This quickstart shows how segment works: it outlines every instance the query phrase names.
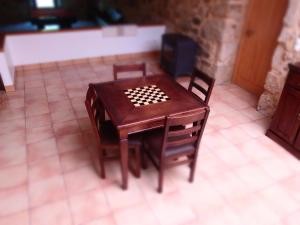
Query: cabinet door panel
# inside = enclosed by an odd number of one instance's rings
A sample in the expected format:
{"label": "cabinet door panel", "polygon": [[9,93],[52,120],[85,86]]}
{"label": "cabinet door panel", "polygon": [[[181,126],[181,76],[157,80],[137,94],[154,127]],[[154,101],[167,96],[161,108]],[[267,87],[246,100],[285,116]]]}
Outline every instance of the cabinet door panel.
{"label": "cabinet door panel", "polygon": [[300,133],[298,133],[298,134],[295,141],[294,146],[297,150],[300,150]]}
{"label": "cabinet door panel", "polygon": [[298,91],[292,88],[286,88],[283,93],[283,95],[280,102],[279,109],[276,116],[277,117],[276,126],[277,134],[279,135],[290,143],[292,144],[294,142],[300,123],[300,91]]}

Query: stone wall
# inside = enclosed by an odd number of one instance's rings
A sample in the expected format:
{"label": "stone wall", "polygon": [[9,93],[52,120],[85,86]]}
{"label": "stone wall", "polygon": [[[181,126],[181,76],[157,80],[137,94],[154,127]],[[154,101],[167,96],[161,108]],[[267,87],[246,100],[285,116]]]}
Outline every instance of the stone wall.
{"label": "stone wall", "polygon": [[272,115],[274,112],[278,103],[287,75],[288,71],[288,64],[295,62],[300,60],[300,53],[295,48],[297,41],[300,36],[300,0],[290,0],[288,8],[287,13],[284,19],[284,25],[282,29],[281,33],[278,39],[278,45],[275,51],[272,62],[272,66],[271,70],[268,74],[266,80],[264,93],[260,97],[258,105],[258,110],[268,115]]}
{"label": "stone wall", "polygon": [[162,23],[166,24],[169,32],[177,32],[185,34],[194,39],[199,45],[201,49],[197,59],[197,67],[212,76],[216,78],[217,83],[223,83],[231,80],[233,69],[241,32],[246,6],[248,0],[184,0],[168,0],[136,1],[120,1],[115,0],[110,2],[124,12],[127,22],[131,22],[141,24]]}

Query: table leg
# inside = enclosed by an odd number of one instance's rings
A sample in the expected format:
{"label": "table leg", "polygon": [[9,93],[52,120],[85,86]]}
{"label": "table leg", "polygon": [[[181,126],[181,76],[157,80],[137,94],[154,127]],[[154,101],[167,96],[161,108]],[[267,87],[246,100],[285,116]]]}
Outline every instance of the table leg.
{"label": "table leg", "polygon": [[122,180],[122,188],[125,190],[127,190],[128,186],[128,141],[127,137],[125,138],[120,139],[120,146],[121,162]]}

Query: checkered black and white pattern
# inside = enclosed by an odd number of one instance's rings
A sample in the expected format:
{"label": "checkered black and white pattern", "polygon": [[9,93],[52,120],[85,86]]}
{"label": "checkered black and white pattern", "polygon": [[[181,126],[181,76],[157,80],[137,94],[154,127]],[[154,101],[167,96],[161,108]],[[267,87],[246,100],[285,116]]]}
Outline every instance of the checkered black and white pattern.
{"label": "checkered black and white pattern", "polygon": [[148,86],[139,87],[137,88],[124,90],[125,95],[129,98],[132,103],[137,107],[146,105],[153,104],[161,102],[164,102],[170,99],[168,96],[155,85],[150,85]]}

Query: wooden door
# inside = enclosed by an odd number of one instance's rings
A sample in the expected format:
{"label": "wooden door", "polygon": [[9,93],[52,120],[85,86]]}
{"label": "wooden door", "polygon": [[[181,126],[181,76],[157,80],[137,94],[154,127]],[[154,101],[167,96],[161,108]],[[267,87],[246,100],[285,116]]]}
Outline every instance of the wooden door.
{"label": "wooden door", "polygon": [[241,41],[234,72],[233,78],[233,82],[245,89],[257,95],[260,95],[264,89],[263,87],[265,82],[266,76],[271,67],[271,63],[274,51],[277,44],[277,40],[283,25],[283,19],[287,8],[288,0],[250,0],[248,6],[243,32],[241,37]]}

